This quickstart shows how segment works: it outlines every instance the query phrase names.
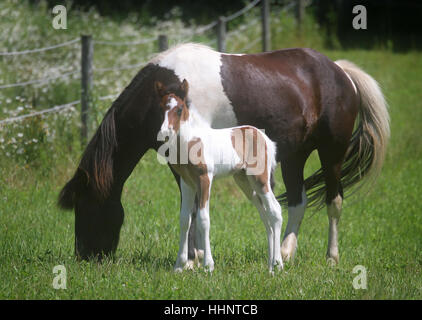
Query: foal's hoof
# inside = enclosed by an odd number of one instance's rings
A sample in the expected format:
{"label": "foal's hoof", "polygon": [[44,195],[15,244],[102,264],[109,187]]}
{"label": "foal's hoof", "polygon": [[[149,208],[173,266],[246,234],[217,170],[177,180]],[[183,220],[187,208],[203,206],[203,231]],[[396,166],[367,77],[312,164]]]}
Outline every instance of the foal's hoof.
{"label": "foal's hoof", "polygon": [[270,275],[274,276],[276,274],[274,273],[278,273],[282,271],[283,271],[284,267],[283,262],[281,261],[277,261],[274,265],[269,268],[269,271]]}
{"label": "foal's hoof", "polygon": [[207,273],[211,274],[214,270],[214,264],[210,264],[208,265],[204,265],[204,271]]}

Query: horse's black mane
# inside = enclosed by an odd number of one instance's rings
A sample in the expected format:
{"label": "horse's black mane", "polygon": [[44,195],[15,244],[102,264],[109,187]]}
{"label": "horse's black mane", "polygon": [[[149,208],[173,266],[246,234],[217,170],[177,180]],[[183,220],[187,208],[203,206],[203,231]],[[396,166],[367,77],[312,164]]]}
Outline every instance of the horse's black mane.
{"label": "horse's black mane", "polygon": [[116,118],[118,114],[122,109],[138,91],[144,81],[157,67],[153,64],[149,64],[142,69],[138,73],[113,103],[107,112],[99,127],[88,144],[83,154],[79,165],[73,177],[65,186],[62,190],[59,197],[59,205],[65,209],[71,209],[74,207],[75,197],[78,192],[85,192],[89,187],[98,200],[102,201],[109,195],[111,186],[113,182],[113,164],[114,154],[118,146],[118,142],[116,128]]}

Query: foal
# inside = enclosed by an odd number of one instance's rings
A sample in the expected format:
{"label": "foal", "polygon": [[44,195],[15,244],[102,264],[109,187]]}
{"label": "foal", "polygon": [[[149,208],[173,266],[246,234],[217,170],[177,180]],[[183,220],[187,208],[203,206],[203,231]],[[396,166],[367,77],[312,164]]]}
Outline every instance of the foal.
{"label": "foal", "polygon": [[245,126],[223,129],[213,129],[202,120],[200,115],[189,109],[187,100],[188,84],[185,79],[180,86],[166,87],[160,82],[155,82],[155,90],[160,99],[160,106],[164,115],[164,119],[159,135],[169,138],[167,147],[171,150],[177,150],[177,159],[169,160],[169,164],[181,177],[180,185],[182,196],[182,202],[180,218],[180,245],[177,260],[175,266],[175,271],[181,271],[185,268],[189,268],[188,261],[188,234],[195,197],[198,194],[199,203],[197,215],[197,227],[204,252],[204,267],[210,271],[214,269],[214,262],[212,257],[209,236],[210,225],[209,210],[210,191],[213,179],[222,176],[233,175],[236,182],[258,210],[267,232],[269,263],[269,269],[272,273],[275,266],[280,270],[283,266],[280,249],[280,237],[282,221],[281,208],[272,191],[270,180],[276,164],[275,156],[276,146],[267,136],[256,128],[251,126]]}

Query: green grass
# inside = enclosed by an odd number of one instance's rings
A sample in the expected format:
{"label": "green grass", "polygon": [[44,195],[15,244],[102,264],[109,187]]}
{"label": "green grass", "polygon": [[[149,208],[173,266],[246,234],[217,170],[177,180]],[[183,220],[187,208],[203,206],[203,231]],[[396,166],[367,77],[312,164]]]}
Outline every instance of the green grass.
{"label": "green grass", "polygon": [[[414,53],[399,55],[383,52],[326,52],[332,58],[346,58],[366,67],[367,71],[379,80],[390,104],[392,136],[383,172],[370,194],[363,194],[346,201],[340,226],[340,265],[330,268],[325,262],[327,235],[327,218],[324,211],[306,215],[299,235],[299,247],[295,261],[286,265],[284,272],[274,277],[269,276],[266,267],[266,244],[264,228],[257,213],[229,179],[217,181],[213,189],[211,204],[211,241],[216,267],[212,276],[199,270],[176,275],[172,271],[178,248],[178,218],[179,196],[177,187],[168,168],[157,164],[155,153],[151,152],[140,162],[124,188],[123,200],[126,216],[116,260],[102,263],[77,263],[73,256],[73,213],[59,211],[56,206],[57,194],[64,181],[64,174],[39,181],[26,172],[11,176],[2,171],[0,229],[0,298],[38,298],[61,299],[107,298],[116,299],[303,299],[420,299],[422,286],[421,275],[421,242],[422,222],[420,201],[422,174],[421,140],[422,96],[420,85],[421,55]],[[364,265],[368,272],[368,290],[354,290],[352,284],[355,275],[351,272],[356,265]],[[67,266],[67,290],[52,289],[53,267],[59,264]],[[307,174],[318,166],[318,160],[312,156],[307,167]],[[277,176],[277,191],[283,191],[279,170]],[[284,226],[287,219],[284,209]]]}
{"label": "green grass", "polygon": [[[1,155],[0,178],[0,299],[422,299],[422,271],[422,221],[420,197],[422,190],[422,96],[421,83],[422,57],[421,53],[394,54],[387,51],[322,51],[333,59],[349,59],[362,67],[380,83],[390,105],[391,127],[392,134],[383,171],[371,193],[358,195],[346,200],[340,224],[340,265],[329,267],[325,261],[328,227],[328,221],[325,210],[314,213],[307,210],[299,236],[299,247],[294,262],[286,264],[283,272],[271,278],[267,270],[267,248],[265,230],[257,212],[241,193],[230,178],[218,181],[214,184],[211,201],[211,242],[216,269],[211,275],[199,270],[175,274],[172,269],[177,256],[179,232],[178,211],[180,199],[177,186],[168,168],[157,163],[155,152],[149,152],[138,165],[125,185],[122,199],[126,214],[116,258],[99,264],[94,262],[77,262],[73,255],[74,232],[74,213],[61,211],[56,206],[58,192],[73,171],[80,156],[77,144],[70,148],[61,135],[56,137],[57,143],[50,145],[44,162],[22,162]],[[67,290],[53,290],[53,267],[57,265],[65,265],[67,272]],[[353,269],[358,264],[367,268],[367,290],[353,289]],[[320,166],[314,153],[307,163],[305,172],[307,176]],[[281,33],[274,36],[273,48],[286,46]],[[279,169],[276,177],[278,194],[284,190]],[[300,38],[297,45],[311,46],[315,39]],[[287,221],[287,210],[283,209],[283,230]],[[49,161],[48,156],[54,156],[55,160]]]}

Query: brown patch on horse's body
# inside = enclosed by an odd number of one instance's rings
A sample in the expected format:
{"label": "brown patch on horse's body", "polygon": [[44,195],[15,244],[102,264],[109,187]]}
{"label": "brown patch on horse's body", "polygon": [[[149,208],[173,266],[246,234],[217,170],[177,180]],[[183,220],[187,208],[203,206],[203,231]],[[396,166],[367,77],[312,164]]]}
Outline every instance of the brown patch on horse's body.
{"label": "brown patch on horse's body", "polygon": [[[257,164],[257,155],[263,150],[258,150],[258,136],[260,136],[264,145],[265,151],[264,149],[265,164],[264,169],[262,174],[253,175],[260,186],[264,193],[266,193],[269,191],[268,187],[268,183],[269,169],[267,165],[268,160],[267,155],[267,145],[265,139],[263,135],[257,128],[250,126],[241,126],[243,127],[233,128],[231,137],[232,145],[241,160],[238,166],[245,170],[249,168],[256,168]],[[242,138],[240,145],[238,145],[239,141],[236,141],[236,136],[241,136]],[[252,134],[247,134],[248,130],[250,130]]]}
{"label": "brown patch on horse's body", "polygon": [[[209,192],[210,180],[208,176],[208,172],[206,163],[204,157],[204,152],[203,150],[204,146],[200,138],[195,138],[188,142],[188,164],[181,164],[180,162],[176,164],[171,164],[171,166],[185,181],[189,185],[193,188],[200,191],[199,205],[201,209],[205,207],[206,203],[209,199]],[[192,154],[192,150],[197,151]],[[178,148],[178,152],[180,152],[180,148]]]}
{"label": "brown patch on horse's body", "polygon": [[221,55],[222,64],[221,71],[223,88],[233,106],[239,125],[247,124],[264,129],[269,138],[277,143],[277,160],[281,162],[283,177],[286,186],[289,205],[300,204],[303,182],[303,169],[305,161],[313,150],[327,149],[333,159],[343,156],[348,146],[359,107],[359,98],[355,93],[353,85],[345,73],[334,63],[322,54],[310,49],[285,49],[266,53],[242,55]]}

